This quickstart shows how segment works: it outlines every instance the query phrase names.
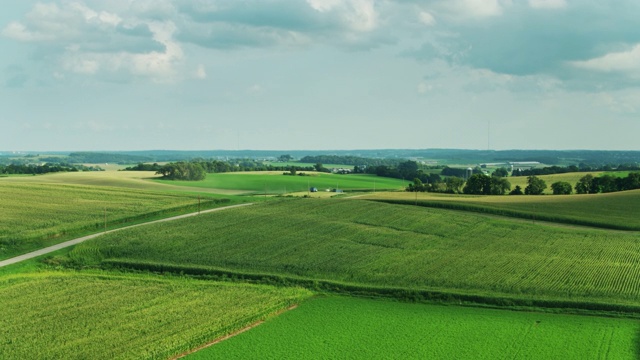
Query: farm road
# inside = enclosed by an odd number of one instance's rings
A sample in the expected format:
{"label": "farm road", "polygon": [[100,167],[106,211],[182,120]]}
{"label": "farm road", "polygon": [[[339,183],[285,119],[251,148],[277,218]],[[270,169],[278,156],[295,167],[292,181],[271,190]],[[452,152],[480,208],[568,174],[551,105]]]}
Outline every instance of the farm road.
{"label": "farm road", "polygon": [[64,242],[48,247],[28,253],[8,259],[0,261],[0,267],[6,266],[46,254],[83,242],[87,240],[95,238],[104,234],[115,232],[140,226],[148,225],[163,222],[171,221],[198,215],[200,214],[230,209],[244,206],[253,205],[253,203],[245,203],[206,210],[199,212],[190,213],[167,218],[128,226],[86,236]]}

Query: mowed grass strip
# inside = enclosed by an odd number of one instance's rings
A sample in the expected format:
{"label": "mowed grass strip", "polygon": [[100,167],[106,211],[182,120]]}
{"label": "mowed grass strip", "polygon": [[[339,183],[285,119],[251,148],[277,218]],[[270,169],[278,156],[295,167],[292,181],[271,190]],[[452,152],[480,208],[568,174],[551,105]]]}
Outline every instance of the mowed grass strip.
{"label": "mowed grass strip", "polygon": [[453,195],[426,193],[390,192],[371,194],[367,194],[364,199],[394,202],[412,205],[416,204],[422,206],[486,213],[523,218],[531,220],[537,220],[624,230],[640,231],[640,190],[634,190],[605,194],[530,196],[481,196]]}
{"label": "mowed grass strip", "polygon": [[[77,234],[103,230],[106,222],[108,227],[123,223],[140,219],[144,216],[153,216],[185,210],[197,209],[199,199],[194,196],[176,195],[154,192],[117,188],[11,182],[0,181],[0,197],[2,201],[0,214],[0,259],[6,258],[54,244]],[[203,208],[214,206],[213,200],[205,198],[202,202]]]}
{"label": "mowed grass strip", "polygon": [[220,213],[204,215],[150,228],[139,228],[80,244],[69,255],[78,263],[98,263],[105,259],[119,259],[131,262],[173,264],[260,274],[272,274],[358,285],[394,288],[424,289],[498,297],[505,296],[523,299],[557,299],[566,301],[637,305],[640,298],[640,235],[605,231],[564,228],[489,217],[471,213],[353,200],[296,199],[287,201],[266,203]]}
{"label": "mowed grass strip", "polygon": [[278,194],[307,191],[309,187],[315,187],[320,191],[337,188],[345,190],[398,190],[403,189],[403,184],[409,185],[407,181],[364,174],[352,174],[346,175],[310,172],[304,172],[310,176],[299,176],[283,175],[283,172],[240,172],[236,173],[224,173],[208,174],[206,179],[202,181],[185,181],[153,180],[158,183],[204,188],[244,191],[260,194]]}
{"label": "mowed grass strip", "polygon": [[309,291],[294,288],[279,288],[257,285],[197,281],[182,279],[163,279],[159,277],[126,275],[92,275],[73,273],[51,272],[0,278],[0,302],[2,309],[0,320],[0,359],[163,359],[180,354],[264,318],[309,296]]}
{"label": "mowed grass strip", "polygon": [[637,359],[639,354],[637,339],[640,329],[640,322],[633,320],[507,311],[503,310],[415,304],[342,297],[308,299],[296,309],[269,320],[257,328],[188,356],[186,360],[207,359],[423,359],[603,359]]}

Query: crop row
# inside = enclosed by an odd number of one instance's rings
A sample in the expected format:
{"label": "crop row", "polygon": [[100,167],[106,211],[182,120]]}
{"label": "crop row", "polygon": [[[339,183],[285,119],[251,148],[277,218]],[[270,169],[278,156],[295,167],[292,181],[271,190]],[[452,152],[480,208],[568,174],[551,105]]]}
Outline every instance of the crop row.
{"label": "crop row", "polygon": [[[106,225],[110,227],[122,223],[138,220],[144,217],[156,216],[189,208],[197,208],[199,201],[191,196],[182,196],[144,191],[125,189],[64,185],[0,182],[0,196],[2,203],[0,210],[0,259],[26,251],[52,244],[62,237],[80,232],[102,229]],[[203,208],[212,206],[221,200],[202,200]]]}
{"label": "crop row", "polygon": [[390,203],[422,206],[436,208],[467,211],[536,220],[623,230],[640,230],[640,219],[636,216],[640,211],[640,191],[627,191],[618,193],[563,196],[505,196],[457,197],[421,195],[415,198],[413,194],[403,193],[392,193],[378,194],[368,197],[372,200],[384,201]]}
{"label": "crop row", "polygon": [[332,201],[308,199],[258,205],[157,226],[153,228],[139,228],[79,245],[69,254],[78,263],[97,263],[106,259],[184,266],[196,266],[240,272],[281,275],[313,280],[324,280],[355,285],[460,292],[496,296],[516,296],[526,298],[608,302],[624,304],[640,301],[640,235],[598,231],[570,229],[491,218],[476,214],[355,200]]}
{"label": "crop row", "polygon": [[0,302],[3,308],[0,322],[0,359],[48,358],[79,359],[83,358],[122,359],[165,359],[189,350],[223,335],[232,332],[301,300],[310,294],[306,290],[241,284],[189,281],[181,279],[165,280],[147,276],[106,276],[58,273],[46,273],[35,275],[0,279]]}

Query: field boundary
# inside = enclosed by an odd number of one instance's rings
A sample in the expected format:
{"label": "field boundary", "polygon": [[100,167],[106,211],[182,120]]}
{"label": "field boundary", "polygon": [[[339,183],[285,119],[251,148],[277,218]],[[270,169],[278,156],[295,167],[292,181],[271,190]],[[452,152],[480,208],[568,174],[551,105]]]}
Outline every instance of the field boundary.
{"label": "field boundary", "polygon": [[417,206],[440,209],[480,213],[501,216],[511,218],[515,218],[560,224],[575,225],[592,228],[612,230],[626,231],[630,232],[635,231],[640,231],[640,227],[619,225],[579,219],[553,215],[547,215],[543,213],[532,213],[507,209],[500,209],[487,206],[464,203],[421,200],[415,201],[411,200],[393,199],[363,199],[366,201],[371,201],[399,205]]}
{"label": "field boundary", "polygon": [[254,203],[243,203],[210,209],[202,210],[198,212],[189,213],[161,219],[130,225],[93,234],[60,243],[21,255],[0,261],[0,268],[33,258],[43,255],[68,247],[73,246],[82,242],[98,237],[102,235],[133,228],[141,226],[176,220],[199,215],[200,214],[224,210],[251,205]]}
{"label": "field boundary", "polygon": [[[261,319],[245,327],[233,332],[223,336],[217,338],[205,344],[176,356],[171,358],[170,360],[175,360],[183,358],[189,355],[207,348],[222,342],[254,328],[264,323],[266,319]],[[298,307],[298,304],[294,304],[284,309],[282,309],[270,315],[270,317],[278,316],[286,312],[294,309]]]}
{"label": "field boundary", "polygon": [[188,266],[173,264],[135,261],[124,259],[108,259],[101,262],[104,267],[109,268],[176,274],[202,277],[220,281],[239,281],[280,286],[299,286],[313,291],[361,297],[379,297],[411,302],[438,303],[529,311],[533,310],[546,312],[615,317],[640,318],[640,305],[636,305],[605,302],[585,301],[548,298],[534,298],[514,297],[506,294],[495,296],[434,289],[417,288],[385,287],[353,284],[327,280],[261,273],[250,273],[203,266]]}

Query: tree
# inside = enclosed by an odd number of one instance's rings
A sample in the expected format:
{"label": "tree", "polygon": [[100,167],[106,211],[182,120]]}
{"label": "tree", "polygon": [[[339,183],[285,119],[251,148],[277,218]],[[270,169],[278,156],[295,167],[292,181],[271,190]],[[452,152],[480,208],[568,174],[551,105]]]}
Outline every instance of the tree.
{"label": "tree", "polygon": [[416,178],[413,180],[413,184],[409,184],[409,185],[406,190],[410,192],[424,192],[426,191],[426,187],[419,178]]}
{"label": "tree", "polygon": [[517,186],[508,194],[511,195],[524,195],[524,194],[521,187],[519,185],[515,185]]}
{"label": "tree", "polygon": [[281,155],[278,157],[278,161],[283,162],[287,162],[292,160],[294,158],[291,155],[287,154],[283,155]]}
{"label": "tree", "polygon": [[449,193],[458,193],[460,192],[460,188],[464,185],[464,181],[461,177],[452,176],[447,178],[445,182],[446,186],[446,192]]}
{"label": "tree", "polygon": [[315,170],[318,172],[329,172],[329,170],[328,169],[324,167],[322,163],[318,163],[314,165]]}
{"label": "tree", "polygon": [[590,174],[588,174],[584,176],[576,183],[575,188],[577,194],[587,194],[591,193],[592,189],[593,181],[593,176]]}
{"label": "tree", "polygon": [[483,174],[475,174],[470,176],[465,185],[463,189],[463,194],[474,194],[478,195],[485,194],[484,192],[486,187],[487,182],[491,180],[489,177]]}
{"label": "tree", "polygon": [[493,195],[503,195],[508,191],[511,189],[511,185],[507,179],[499,177],[491,177],[490,182],[490,194]]}
{"label": "tree", "polygon": [[397,170],[401,177],[406,178],[404,179],[409,179],[417,177],[418,171],[418,164],[414,161],[404,161],[406,162],[402,162],[397,166]]}
{"label": "tree", "polygon": [[504,167],[502,167],[495,170],[492,175],[498,177],[507,177],[508,175],[508,170]]}
{"label": "tree", "polygon": [[525,194],[530,195],[541,195],[547,187],[546,182],[543,180],[535,176],[530,176],[526,179],[528,184],[525,189]]}
{"label": "tree", "polygon": [[573,189],[570,183],[561,181],[559,181],[552,184],[551,187],[552,190],[554,195],[568,195],[572,193]]}

